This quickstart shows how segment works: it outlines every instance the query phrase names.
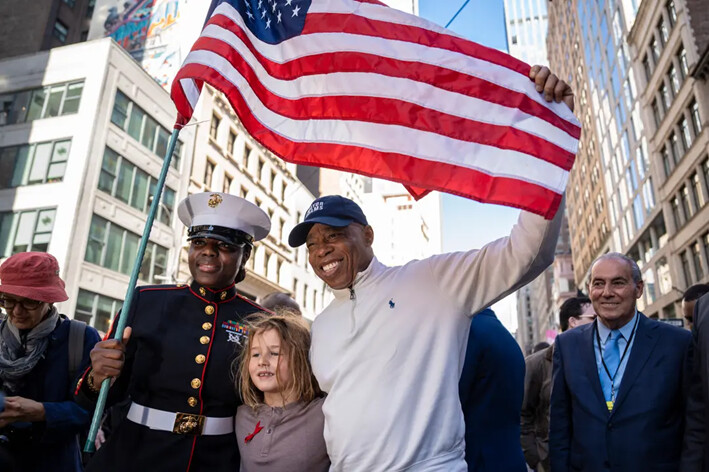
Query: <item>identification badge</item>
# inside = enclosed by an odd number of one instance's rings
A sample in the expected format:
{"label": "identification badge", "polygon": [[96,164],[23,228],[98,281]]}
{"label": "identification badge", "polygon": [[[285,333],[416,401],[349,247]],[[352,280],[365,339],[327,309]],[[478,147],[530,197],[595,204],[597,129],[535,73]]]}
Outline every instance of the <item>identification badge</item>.
{"label": "identification badge", "polygon": [[614,406],[614,401],[606,401],[606,404],[609,411],[612,411]]}

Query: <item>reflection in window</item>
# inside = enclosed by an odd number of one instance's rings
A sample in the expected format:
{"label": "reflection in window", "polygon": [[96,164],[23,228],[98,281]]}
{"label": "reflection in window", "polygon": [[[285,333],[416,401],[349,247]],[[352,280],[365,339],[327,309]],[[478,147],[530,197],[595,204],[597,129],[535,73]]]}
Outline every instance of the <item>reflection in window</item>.
{"label": "reflection in window", "polygon": [[655,266],[658,278],[658,283],[660,291],[662,295],[666,294],[670,292],[672,288],[672,281],[668,264],[666,258],[662,256],[658,261]]}
{"label": "reflection in window", "polygon": [[0,188],[9,188],[27,185],[61,181],[66,168],[71,141],[69,138],[64,140],[36,143],[0,148]]}
{"label": "reflection in window", "polygon": [[113,318],[121,308],[123,301],[95,293],[84,289],[80,289],[77,299],[77,304],[74,318],[84,322],[94,327],[105,334],[110,330],[110,324]]}
{"label": "reflection in window", "polygon": [[654,274],[653,270],[645,270],[643,277],[645,293],[646,304],[649,305],[653,303],[656,299],[656,292]]}
{"label": "reflection in window", "polygon": [[[139,236],[95,214],[92,219],[85,258],[86,261],[127,275],[132,271],[133,264],[137,255]],[[166,276],[168,249],[152,242],[148,242],[138,279],[152,283],[161,283]]]}
{"label": "reflection in window", "polygon": [[[168,144],[171,134],[167,129],[158,124],[156,120],[150,116],[141,108],[133,102],[124,94],[119,90],[117,90],[113,110],[111,116],[111,122],[126,132],[134,139],[139,142],[150,151],[157,155],[160,159],[164,158],[167,151]],[[178,169],[181,161],[181,142],[177,140],[170,164],[173,168]]]}
{"label": "reflection in window", "polygon": [[47,251],[56,215],[56,209],[38,209],[14,213],[10,212],[0,213],[0,257],[8,257],[15,253],[29,251]]}
{"label": "reflection in window", "polygon": [[[157,180],[111,149],[106,146],[99,179],[98,188],[147,215],[157,188]],[[169,226],[174,211],[175,191],[165,185],[162,195],[162,199],[158,208],[156,219]]]}
{"label": "reflection in window", "polygon": [[0,95],[0,126],[28,122],[39,119],[77,113],[83,88],[83,81],[54,85]]}

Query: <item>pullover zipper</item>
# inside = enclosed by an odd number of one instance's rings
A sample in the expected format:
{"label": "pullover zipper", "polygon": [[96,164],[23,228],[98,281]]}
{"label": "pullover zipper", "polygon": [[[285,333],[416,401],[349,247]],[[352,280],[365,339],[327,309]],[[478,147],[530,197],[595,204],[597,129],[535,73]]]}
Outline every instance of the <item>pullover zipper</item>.
{"label": "pullover zipper", "polygon": [[356,300],[356,295],[354,289],[351,287],[349,287],[350,295],[350,300]]}

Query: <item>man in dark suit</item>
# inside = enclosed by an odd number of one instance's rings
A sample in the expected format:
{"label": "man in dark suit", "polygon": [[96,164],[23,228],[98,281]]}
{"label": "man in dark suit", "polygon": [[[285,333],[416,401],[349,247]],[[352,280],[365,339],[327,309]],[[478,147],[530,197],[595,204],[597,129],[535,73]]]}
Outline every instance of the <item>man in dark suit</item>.
{"label": "man in dark suit", "polygon": [[699,472],[709,472],[709,438],[706,433],[709,423],[709,293],[696,300],[694,308],[693,317],[694,322],[692,331],[694,352],[693,361],[693,375],[687,415],[687,432],[685,438],[685,446],[683,452],[684,471]]}
{"label": "man in dark suit", "polygon": [[482,472],[486,471],[525,472],[526,468],[520,442],[520,412],[523,395],[525,366],[523,354],[513,337],[497,318],[492,310],[488,308],[475,315],[471,322],[465,360],[459,384],[459,393],[465,421],[466,460],[469,471]]}
{"label": "man in dark suit", "polygon": [[635,261],[620,253],[608,253],[592,263],[589,292],[597,317],[596,322],[564,333],[556,338],[553,363],[553,382],[550,413],[550,447],[552,472],[581,471],[616,471],[620,472],[679,471],[689,382],[691,355],[691,336],[688,331],[647,318],[636,310],[636,302],[643,292],[641,273]]}

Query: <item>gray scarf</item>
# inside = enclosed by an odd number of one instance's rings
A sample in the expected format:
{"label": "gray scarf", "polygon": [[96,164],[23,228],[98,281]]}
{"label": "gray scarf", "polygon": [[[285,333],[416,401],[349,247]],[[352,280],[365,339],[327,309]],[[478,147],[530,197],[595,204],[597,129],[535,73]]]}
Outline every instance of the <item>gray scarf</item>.
{"label": "gray scarf", "polygon": [[52,306],[45,319],[32,329],[26,336],[25,346],[23,347],[19,330],[6,319],[0,325],[0,378],[5,389],[12,393],[17,394],[23,383],[23,379],[36,365],[43,356],[47,348],[50,334],[54,331],[60,316],[56,308]]}

